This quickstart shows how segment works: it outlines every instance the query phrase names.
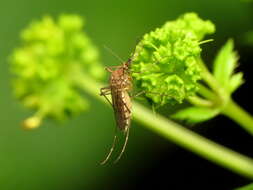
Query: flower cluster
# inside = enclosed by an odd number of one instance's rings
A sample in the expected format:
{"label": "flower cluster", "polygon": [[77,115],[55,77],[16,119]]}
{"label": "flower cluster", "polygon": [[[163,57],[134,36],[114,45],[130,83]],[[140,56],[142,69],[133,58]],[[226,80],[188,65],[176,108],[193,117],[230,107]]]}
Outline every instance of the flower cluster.
{"label": "flower cluster", "polygon": [[36,109],[38,117],[50,116],[59,119],[63,119],[69,115],[75,114],[83,110],[87,109],[87,102],[80,94],[76,88],[75,76],[81,72],[98,79],[102,77],[104,73],[100,64],[98,51],[86,34],[82,31],[84,24],[83,19],[76,15],[61,15],[56,21],[48,16],[44,17],[40,20],[32,22],[21,34],[22,43],[19,48],[15,49],[10,58],[11,66],[11,70],[15,76],[13,83],[16,96],[20,99],[25,106]]}
{"label": "flower cluster", "polygon": [[200,45],[201,41],[206,34],[212,34],[215,30],[214,25],[209,21],[204,21],[198,17],[195,13],[187,13],[180,17],[176,20],[167,22],[161,27],[145,35],[136,48],[135,57],[131,67],[132,76],[135,79],[136,85],[140,91],[144,91],[146,97],[150,99],[157,105],[163,105],[167,103],[181,103],[186,98],[193,95],[197,89],[197,82],[201,77],[201,69],[198,63],[201,51]]}

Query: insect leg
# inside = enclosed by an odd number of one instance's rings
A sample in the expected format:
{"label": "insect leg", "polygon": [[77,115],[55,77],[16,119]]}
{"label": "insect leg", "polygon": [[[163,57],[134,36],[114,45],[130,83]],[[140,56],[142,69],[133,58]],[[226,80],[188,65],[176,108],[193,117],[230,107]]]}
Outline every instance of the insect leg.
{"label": "insect leg", "polygon": [[124,144],[122,149],[119,155],[115,161],[114,160],[114,164],[118,162],[122,156],[124,152],[128,141],[129,133],[129,126],[126,132],[126,135]]}
{"label": "insect leg", "polygon": [[[119,155],[115,161],[114,160],[114,164],[118,162],[122,156],[125,150],[128,140],[129,136],[130,126],[131,125],[127,126],[126,131],[124,131],[125,137],[125,141],[121,151]],[[126,104],[124,101],[123,103],[125,107],[129,113],[130,114],[131,114],[131,110],[130,109]],[[128,117],[124,119],[128,120],[130,119],[130,116],[129,115]]]}
{"label": "insect leg", "polygon": [[109,152],[106,157],[100,164],[103,165],[108,161],[115,147],[117,136],[116,132],[117,134],[117,128],[115,128],[115,133],[112,145]]}
{"label": "insect leg", "polygon": [[143,91],[138,92],[138,93],[131,95],[131,97],[136,97],[141,95],[145,93],[144,89]]}
{"label": "insect leg", "polygon": [[114,71],[111,69],[115,68],[117,69],[122,66],[111,66],[109,67],[105,67],[105,70],[112,73]]}
{"label": "insect leg", "polygon": [[130,109],[124,101],[122,101],[122,102],[127,110],[129,114],[130,113],[131,115],[131,110]]}
{"label": "insect leg", "polygon": [[100,95],[102,95],[106,94],[106,95],[111,93],[107,93],[111,91],[111,90],[110,86],[109,86],[107,87],[100,88]]}
{"label": "insect leg", "polygon": [[103,87],[105,88],[101,88],[100,91],[100,95],[105,97],[107,101],[112,105],[110,106],[113,106],[111,101],[108,99],[107,95],[111,94],[111,88],[109,87]]}

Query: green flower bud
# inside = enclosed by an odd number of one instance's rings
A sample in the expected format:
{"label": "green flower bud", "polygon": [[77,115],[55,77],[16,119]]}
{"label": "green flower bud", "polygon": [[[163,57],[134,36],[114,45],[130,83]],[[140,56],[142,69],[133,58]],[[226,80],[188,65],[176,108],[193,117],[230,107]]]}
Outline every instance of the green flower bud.
{"label": "green flower bud", "polygon": [[203,21],[194,13],[187,13],[176,20],[165,23],[162,27],[155,30],[145,35],[136,48],[136,56],[131,66],[132,76],[136,84],[140,91],[144,91],[146,96],[156,104],[161,105],[168,103],[181,103],[186,98],[193,95],[197,90],[197,83],[201,78],[201,74],[200,76],[201,69],[198,64],[198,60],[200,57],[201,50],[200,45],[200,40],[207,34],[213,33],[215,29],[213,24],[209,21]]}
{"label": "green flower bud", "polygon": [[[89,75],[100,80],[104,76],[103,68],[99,60],[99,54],[97,49],[92,43],[86,34],[82,30],[84,23],[83,19],[76,15],[61,15],[57,21],[48,16],[45,17],[40,20],[32,22],[21,34],[22,43],[19,47],[15,49],[10,58],[11,66],[11,71],[15,74],[14,85],[14,90],[16,95],[26,107],[32,108],[37,110],[38,117],[41,118],[48,116],[59,119],[63,119],[70,115],[76,114],[88,108],[88,101],[82,97],[77,88],[77,77],[81,74]],[[35,120],[27,120],[26,124],[33,123],[33,126],[27,126],[35,129],[35,124],[40,124],[40,122],[29,122]]]}

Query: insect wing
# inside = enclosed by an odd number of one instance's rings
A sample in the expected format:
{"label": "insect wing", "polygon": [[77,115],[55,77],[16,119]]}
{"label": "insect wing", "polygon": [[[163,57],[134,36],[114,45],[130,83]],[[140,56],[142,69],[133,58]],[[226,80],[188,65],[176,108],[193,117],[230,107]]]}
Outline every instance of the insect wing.
{"label": "insect wing", "polygon": [[131,101],[129,96],[127,92],[125,91],[118,90],[116,89],[117,90],[112,90],[112,100],[114,112],[116,122],[117,126],[120,130],[125,132],[130,125],[131,115]]}

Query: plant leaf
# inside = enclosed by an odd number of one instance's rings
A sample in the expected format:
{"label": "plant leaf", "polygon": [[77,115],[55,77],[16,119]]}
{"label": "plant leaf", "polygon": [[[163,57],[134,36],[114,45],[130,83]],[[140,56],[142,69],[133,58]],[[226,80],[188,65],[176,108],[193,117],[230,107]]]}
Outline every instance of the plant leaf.
{"label": "plant leaf", "polygon": [[253,190],[253,183],[250,184],[239,188],[234,189],[237,190]]}
{"label": "plant leaf", "polygon": [[237,64],[237,54],[233,51],[234,45],[233,40],[231,39],[227,41],[227,42],[221,49],[215,59],[214,64],[214,75],[215,77],[224,88],[228,91],[229,91],[230,87],[229,82],[230,84],[230,79]]}
{"label": "plant leaf", "polygon": [[232,76],[229,82],[229,91],[232,93],[241,86],[244,82],[243,77],[243,73],[241,72],[238,73],[233,75]]}
{"label": "plant leaf", "polygon": [[200,107],[192,106],[194,107],[191,107],[181,110],[174,114],[172,116],[173,119],[184,120],[185,120],[191,123],[196,123],[205,121],[210,119],[214,117],[219,114],[219,110],[215,109]]}

